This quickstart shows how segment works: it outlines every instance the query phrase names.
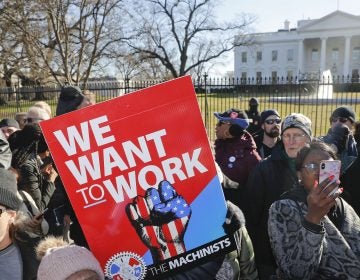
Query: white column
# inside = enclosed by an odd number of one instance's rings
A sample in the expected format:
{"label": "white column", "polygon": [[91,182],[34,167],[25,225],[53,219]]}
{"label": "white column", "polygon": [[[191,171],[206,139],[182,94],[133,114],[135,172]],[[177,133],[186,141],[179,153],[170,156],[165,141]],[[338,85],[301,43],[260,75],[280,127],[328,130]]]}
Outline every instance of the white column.
{"label": "white column", "polygon": [[320,75],[322,75],[322,74],[326,69],[326,44],[327,38],[321,38],[321,51],[320,68]]}
{"label": "white column", "polygon": [[344,63],[343,74],[345,77],[345,78],[349,75],[350,57],[350,53],[351,37],[345,37],[345,42],[344,59]]}
{"label": "white column", "polygon": [[304,69],[304,64],[303,66],[304,60],[304,40],[299,40],[298,43],[298,69],[296,74],[295,74],[296,76],[300,74],[301,73],[305,72]]}

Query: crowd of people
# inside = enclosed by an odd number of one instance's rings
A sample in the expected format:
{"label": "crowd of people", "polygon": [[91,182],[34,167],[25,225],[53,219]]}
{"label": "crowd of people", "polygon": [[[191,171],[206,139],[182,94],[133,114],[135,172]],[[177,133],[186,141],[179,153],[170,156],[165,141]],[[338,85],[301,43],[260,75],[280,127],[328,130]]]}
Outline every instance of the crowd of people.
{"label": "crowd of people", "polygon": [[[223,185],[225,198],[234,202],[243,212],[246,222],[246,226],[253,246],[257,271],[259,279],[360,279],[360,273],[358,266],[360,259],[359,240],[360,236],[359,209],[359,174],[358,143],[359,127],[354,110],[349,106],[340,106],[333,111],[330,118],[330,127],[326,136],[314,137],[312,130],[312,121],[306,116],[299,113],[292,113],[282,118],[275,109],[271,108],[257,112],[258,101],[254,98],[249,101],[250,109],[245,112],[235,109],[231,109],[223,113],[214,113],[218,121],[216,130],[215,159],[221,170],[233,182]],[[341,161],[340,180],[335,180],[330,176],[323,181],[319,181],[320,164],[321,160],[337,160]],[[329,195],[333,190],[338,188],[334,195]],[[259,128],[254,131],[254,124],[258,124]],[[250,110],[252,115],[246,115]]]}
{"label": "crowd of people", "polygon": [[[360,127],[353,109],[348,106],[340,106],[331,113],[328,135],[315,138],[312,132],[312,121],[301,113],[292,113],[283,118],[275,108],[268,108],[260,112],[258,98],[250,98],[248,110],[231,109],[214,115],[217,120],[214,148],[214,159],[219,171],[219,176],[227,202],[228,213],[224,223],[224,232],[233,235],[238,246],[235,251],[168,278],[176,280],[189,279],[360,279],[360,192],[358,188],[360,181],[360,161],[358,155]],[[19,114],[13,119],[0,120],[0,265],[1,279],[36,279],[43,280],[105,279],[101,267],[89,248],[44,139],[39,123],[52,117],[51,107],[45,102],[37,102],[24,114]],[[57,116],[94,104],[94,95],[75,86],[64,86],[61,90],[56,110]],[[319,180],[320,161],[337,159],[341,160],[341,175],[339,180],[334,180],[331,176],[323,181]],[[335,195],[328,195],[340,186]]]}

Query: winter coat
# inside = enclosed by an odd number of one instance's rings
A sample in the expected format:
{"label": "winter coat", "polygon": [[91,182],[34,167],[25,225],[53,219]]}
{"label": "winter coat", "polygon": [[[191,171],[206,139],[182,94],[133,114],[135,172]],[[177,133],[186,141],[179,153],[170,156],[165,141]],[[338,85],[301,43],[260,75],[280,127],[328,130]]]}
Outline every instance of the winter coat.
{"label": "winter coat", "polygon": [[54,191],[55,191],[55,187],[54,183],[44,178],[40,171],[37,159],[35,155],[34,155],[28,159],[19,167],[17,167],[19,172],[19,179],[18,186],[20,190],[25,190],[32,197],[40,211],[44,210],[47,206]]}
{"label": "winter coat", "polygon": [[241,201],[242,207],[247,223],[247,228],[253,243],[258,271],[261,279],[266,279],[271,275],[275,273],[276,267],[275,260],[272,253],[267,230],[268,215],[268,211],[272,203],[280,198],[281,194],[295,187],[298,181],[295,170],[290,167],[289,161],[285,156],[283,145],[279,145],[273,150],[272,155],[264,160],[254,168],[250,175]]}
{"label": "winter coat", "polygon": [[261,130],[256,134],[254,136],[254,140],[256,144],[257,148],[257,151],[261,158],[264,159],[270,155],[272,155],[271,154],[273,150],[276,146],[281,144],[281,138],[279,137],[278,136],[277,141],[274,147],[270,148],[264,145],[263,142],[264,136],[264,132],[265,131]]}
{"label": "winter coat", "polygon": [[358,156],[347,168],[343,173],[340,178],[341,184],[344,190],[344,192],[342,196],[353,208],[357,214],[358,215],[360,215],[360,159]]}
{"label": "winter coat", "polygon": [[321,225],[313,224],[305,220],[304,216],[307,212],[306,198],[302,200],[284,199],[275,202],[270,208],[268,230],[273,251],[277,261],[281,279],[348,279],[360,279],[360,220],[351,206],[349,206],[343,199],[337,198],[336,205],[321,221]]}
{"label": "winter coat", "polygon": [[229,139],[217,139],[215,142],[215,160],[220,167],[222,172],[228,177],[241,185],[245,185],[245,184],[252,169],[259,163],[261,159],[256,150],[256,145],[252,137],[246,130],[242,136]]}

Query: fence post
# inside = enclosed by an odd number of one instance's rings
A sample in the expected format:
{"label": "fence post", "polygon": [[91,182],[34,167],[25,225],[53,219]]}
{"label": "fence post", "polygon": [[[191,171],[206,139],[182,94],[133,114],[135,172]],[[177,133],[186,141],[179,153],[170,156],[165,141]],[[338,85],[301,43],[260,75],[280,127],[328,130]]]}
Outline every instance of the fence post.
{"label": "fence post", "polygon": [[204,119],[206,131],[209,131],[208,114],[209,112],[208,113],[208,108],[207,91],[207,80],[208,74],[205,72],[203,76],[204,78],[204,82],[205,98],[205,110]]}
{"label": "fence post", "polygon": [[126,74],[125,81],[125,94],[129,93],[130,91],[130,87],[129,82],[130,80],[128,76]]}
{"label": "fence post", "polygon": [[15,90],[16,102],[17,113],[20,112],[21,112],[20,103],[21,96],[20,85],[20,80],[18,77],[18,83],[16,88],[16,84],[15,86]]}

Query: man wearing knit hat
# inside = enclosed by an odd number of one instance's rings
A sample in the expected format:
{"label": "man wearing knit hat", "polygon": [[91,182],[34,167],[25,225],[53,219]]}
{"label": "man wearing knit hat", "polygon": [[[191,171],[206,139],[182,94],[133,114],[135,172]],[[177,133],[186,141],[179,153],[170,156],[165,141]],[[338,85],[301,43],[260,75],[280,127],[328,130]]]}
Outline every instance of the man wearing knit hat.
{"label": "man wearing knit hat", "polygon": [[319,139],[327,143],[332,145],[337,151],[338,155],[345,155],[354,157],[358,157],[357,144],[352,133],[354,125],[356,121],[356,114],[352,107],[348,106],[340,106],[333,111],[330,118],[330,123],[331,127],[328,132],[326,136],[319,137]]}
{"label": "man wearing knit hat", "polygon": [[263,159],[269,156],[276,145],[280,143],[280,130],[281,118],[279,114],[276,110],[272,109],[268,109],[263,111],[260,116],[261,118],[261,129],[258,133],[254,135],[254,139],[256,143],[257,150],[262,159]]}
{"label": "man wearing knit hat", "polygon": [[252,135],[253,135],[258,132],[261,128],[261,124],[260,120],[261,118],[258,109],[259,105],[259,101],[258,98],[252,97],[249,101],[249,109],[245,111],[250,121],[249,128],[248,126],[247,131]]}
{"label": "man wearing knit hat", "polygon": [[12,231],[14,228],[14,222],[17,214],[17,210],[20,208],[21,202],[16,193],[17,191],[17,185],[14,173],[5,169],[0,169],[0,263],[1,279],[7,279],[22,280],[23,274],[21,254],[19,249],[12,239]]}
{"label": "man wearing knit hat", "polygon": [[296,113],[292,113],[283,120],[281,130],[281,143],[274,148],[271,155],[258,164],[250,174],[243,196],[243,209],[247,223],[249,234],[252,240],[260,279],[269,279],[270,276],[276,274],[276,263],[273,256],[267,231],[268,213],[270,207],[273,202],[280,199],[281,194],[293,188],[298,182],[295,166],[295,159],[299,151],[311,141],[312,135],[311,122],[309,118],[301,114]]}

